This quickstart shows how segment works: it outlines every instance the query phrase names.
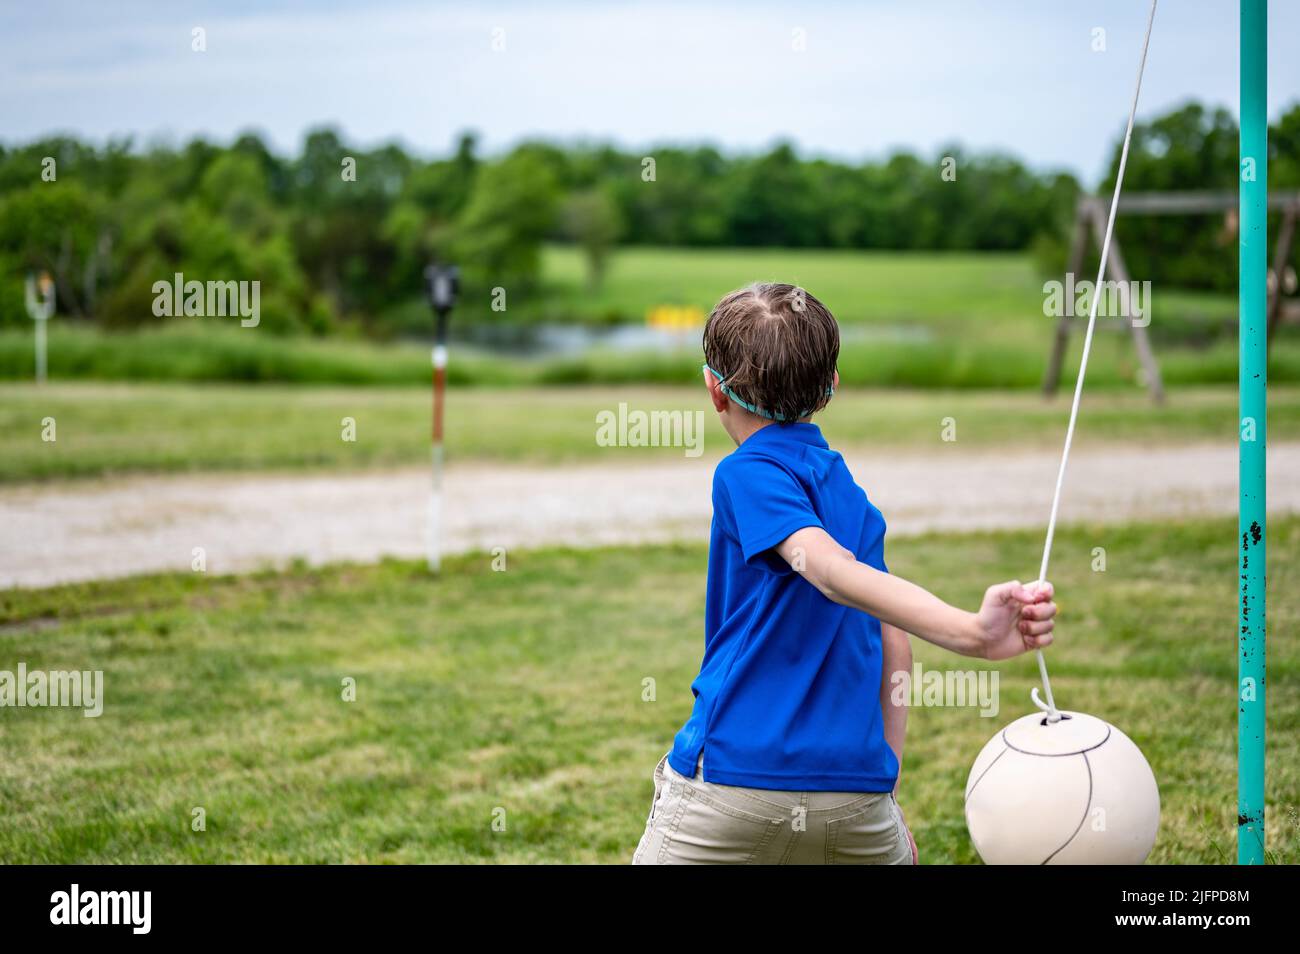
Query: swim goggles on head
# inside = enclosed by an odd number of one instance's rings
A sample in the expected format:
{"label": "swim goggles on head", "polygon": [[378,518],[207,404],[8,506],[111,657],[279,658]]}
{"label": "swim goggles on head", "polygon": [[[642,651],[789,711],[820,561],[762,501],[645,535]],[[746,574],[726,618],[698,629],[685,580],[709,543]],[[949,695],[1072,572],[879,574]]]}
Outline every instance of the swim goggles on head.
{"label": "swim goggles on head", "polygon": [[[740,398],[730,386],[725,383],[725,377],[707,364],[703,364],[703,370],[708,371],[718,380],[720,388],[727,397],[744,409],[764,418],[780,422],[790,420],[783,415],[765,410]],[[797,415],[793,420],[800,420],[812,414],[814,410],[808,410]],[[828,398],[834,395],[834,387],[828,387],[824,395]]]}

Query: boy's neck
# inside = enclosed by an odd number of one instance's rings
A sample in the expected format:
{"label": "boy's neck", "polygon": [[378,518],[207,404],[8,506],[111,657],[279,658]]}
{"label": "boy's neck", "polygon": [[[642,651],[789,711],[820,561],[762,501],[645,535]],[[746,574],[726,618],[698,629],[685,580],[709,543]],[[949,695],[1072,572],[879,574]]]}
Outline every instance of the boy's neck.
{"label": "boy's neck", "polygon": [[747,420],[737,421],[731,431],[731,435],[738,448],[750,437],[759,430],[767,426],[773,426],[775,422],[763,419],[751,414],[746,414]]}
{"label": "boy's neck", "polygon": [[[737,417],[732,419],[727,429],[738,447],[760,430],[770,426],[778,426],[777,422],[753,414],[742,409],[744,417]],[[801,419],[796,423],[811,423],[811,414],[809,416]]]}

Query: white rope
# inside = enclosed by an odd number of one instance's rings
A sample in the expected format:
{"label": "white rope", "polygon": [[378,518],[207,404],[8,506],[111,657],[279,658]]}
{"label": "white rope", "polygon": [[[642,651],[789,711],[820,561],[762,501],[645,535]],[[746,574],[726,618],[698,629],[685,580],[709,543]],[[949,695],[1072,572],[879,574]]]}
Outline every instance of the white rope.
{"label": "white rope", "polygon": [[[1101,293],[1131,140],[1157,1],[1152,0],[1137,74],[1137,78],[1119,163],[1101,254],[1097,280],[1094,286],[1090,311],[1061,461],[1058,473],[1038,579],[1039,583],[1046,580],[1066,470],[1075,430]],[[1040,698],[1036,686],[1030,693],[1036,706],[1046,712],[1048,723],[1058,722],[1061,717],[1055,705],[1043,651],[1038,649],[1037,659],[1046,702]]]}

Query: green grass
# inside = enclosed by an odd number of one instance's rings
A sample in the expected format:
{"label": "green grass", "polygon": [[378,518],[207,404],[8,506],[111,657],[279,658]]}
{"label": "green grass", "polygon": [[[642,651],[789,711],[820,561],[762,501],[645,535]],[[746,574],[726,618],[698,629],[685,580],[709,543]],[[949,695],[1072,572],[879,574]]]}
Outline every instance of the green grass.
{"label": "green grass", "polygon": [[588,320],[642,320],[648,308],[661,304],[690,305],[707,311],[724,292],[757,281],[784,281],[810,289],[845,325],[874,324],[961,326],[967,321],[1017,323],[1026,315],[1042,317],[1042,285],[1028,255],[1017,253],[930,253],[828,250],[631,248],[613,255],[603,286],[593,293],[587,288],[584,258],[577,249],[552,245],[545,250],[543,266],[552,316],[571,315]]}
{"label": "green grass", "polygon": [[[106,703],[98,720],[64,708],[0,710],[0,862],[626,862],[641,831],[650,795],[650,771],[690,709],[689,683],[701,657],[704,549],[681,546],[511,553],[506,571],[494,572],[486,555],[456,558],[435,581],[412,563],[330,567],[242,577],[171,575],[0,594],[0,669],[103,669]],[[1154,862],[1221,863],[1233,858],[1235,833],[1235,529],[1228,522],[1069,528],[1057,538],[1055,579],[1062,608],[1060,641],[1050,656],[1059,703],[1101,715],[1127,731],[1148,756],[1162,789],[1162,822]],[[927,863],[975,861],[962,819],[961,796],[970,761],[999,726],[1028,711],[1035,664],[1026,657],[1001,664],[1001,714],[982,720],[973,710],[919,709],[912,711],[901,798]],[[1296,590],[1300,520],[1278,518],[1270,525],[1271,576],[1268,805],[1272,862],[1300,862],[1300,646],[1295,605],[1277,597]],[[918,537],[890,545],[890,566],[969,606],[989,581],[1025,574],[1040,544],[1038,533]],[[926,667],[975,667],[922,645],[916,655]],[[1107,572],[1090,571],[1095,546],[1107,548]],[[207,831],[191,831],[192,810],[206,811]],[[356,702],[340,698],[344,678],[356,679]],[[655,680],[655,701],[642,701],[646,679]]]}
{"label": "green grass", "polygon": [[[50,381],[148,381],[379,385],[417,384],[431,378],[429,348],[412,345],[382,345],[363,340],[280,337],[253,329],[226,328],[206,319],[193,319],[190,324],[173,323],[130,333],[103,333],[82,325],[55,320],[49,332],[48,361]],[[28,381],[34,377],[33,341],[29,330],[0,330],[0,378]],[[450,370],[454,383],[512,383],[523,378],[509,367],[460,354]]]}
{"label": "green grass", "polygon": [[[0,384],[0,482],[143,472],[309,468],[364,468],[425,463],[428,459],[430,395],[426,388],[313,388],[276,386],[53,384],[41,390],[31,385]],[[633,409],[702,411],[706,423],[705,452],[720,455],[731,447],[700,387],[603,387],[457,390],[451,394],[447,421],[448,458],[542,462],[627,460],[681,455],[682,449],[608,448],[595,444],[596,414],[625,402]],[[833,444],[941,450],[941,420],[955,417],[959,447],[1058,447],[1068,415],[1068,394],[1050,403],[1030,392],[869,391],[846,385],[819,420]],[[1087,393],[1078,438],[1081,448],[1113,441],[1151,443],[1236,440],[1237,392],[1226,388],[1174,389],[1167,404],[1158,408],[1139,390]],[[1274,387],[1269,392],[1269,435],[1276,440],[1300,438],[1300,387]],[[343,418],[356,420],[356,442],[342,441]],[[45,418],[54,418],[57,441],[41,440]]]}
{"label": "green grass", "polygon": [[[831,308],[843,327],[841,370],[846,379],[883,387],[956,389],[1037,387],[1041,380],[1056,320],[1043,316],[1043,282],[1026,254],[631,248],[614,254],[605,283],[594,293],[587,288],[581,255],[571,248],[546,247],[539,290],[513,292],[507,312],[493,314],[482,302],[464,301],[453,320],[457,328],[480,322],[642,323],[651,307],[688,304],[705,312],[728,290],[761,279],[780,279],[805,285]],[[160,319],[131,334],[102,334],[61,318],[52,322],[49,372],[54,380],[134,380],[386,385],[421,384],[430,376],[427,347],[411,343],[383,345],[365,340],[280,338],[260,328],[241,329],[220,318]],[[509,358],[457,346],[449,371],[453,385],[516,386],[563,384],[685,383],[697,375],[700,359],[698,336],[687,333],[676,348],[617,352],[598,349],[580,355]],[[1229,383],[1236,380],[1235,301],[1225,297],[1158,288],[1151,296],[1151,332],[1164,377],[1173,384]],[[1094,389],[1133,385],[1139,372],[1128,335],[1102,331],[1097,338],[1089,376]],[[23,380],[32,377],[34,362],[30,328],[0,330],[0,378]],[[1300,340],[1288,329],[1275,343],[1269,375],[1273,383],[1300,382]],[[414,298],[393,305],[403,315],[423,315],[424,305]],[[432,331],[432,318],[415,324]]]}
{"label": "green grass", "polygon": [[[750,249],[628,248],[613,255],[602,287],[592,293],[586,282],[585,260],[579,249],[550,245],[542,256],[547,306],[530,311],[530,316],[576,318],[588,321],[641,321],[649,307],[661,304],[690,305],[707,311],[725,291],[757,281],[784,281],[810,289],[845,325],[896,326],[905,331],[925,326],[937,332],[962,332],[977,324],[981,335],[994,331],[1024,331],[1033,322],[1052,324],[1043,314],[1043,277],[1025,253]],[[1232,317],[1236,311],[1234,297],[1161,289],[1152,295],[1152,323],[1192,317]]]}

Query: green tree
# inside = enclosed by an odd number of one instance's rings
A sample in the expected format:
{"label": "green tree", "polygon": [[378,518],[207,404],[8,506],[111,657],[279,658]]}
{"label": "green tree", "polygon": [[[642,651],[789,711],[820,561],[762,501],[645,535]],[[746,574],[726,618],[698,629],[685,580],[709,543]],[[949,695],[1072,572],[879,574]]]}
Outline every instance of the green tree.
{"label": "green tree", "polygon": [[12,302],[28,271],[48,271],[56,284],[58,313],[87,317],[91,306],[98,258],[100,254],[99,239],[104,203],[101,198],[89,192],[77,181],[38,182],[0,198],[0,254],[8,265],[2,280],[10,287],[4,298]]}
{"label": "green tree", "polygon": [[533,151],[519,150],[499,161],[483,167],[479,172],[467,204],[455,224],[453,243],[455,257],[464,266],[467,285],[478,290],[499,286],[523,290],[534,288],[540,277],[540,246],[554,227],[560,195],[553,169]]}
{"label": "green tree", "polygon": [[581,247],[587,260],[589,290],[595,291],[602,285],[610,254],[623,229],[619,208],[605,189],[591,188],[571,194],[565,201],[561,213],[562,230],[564,235]]}

